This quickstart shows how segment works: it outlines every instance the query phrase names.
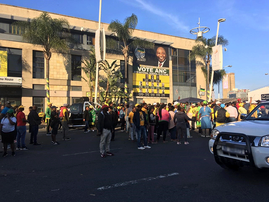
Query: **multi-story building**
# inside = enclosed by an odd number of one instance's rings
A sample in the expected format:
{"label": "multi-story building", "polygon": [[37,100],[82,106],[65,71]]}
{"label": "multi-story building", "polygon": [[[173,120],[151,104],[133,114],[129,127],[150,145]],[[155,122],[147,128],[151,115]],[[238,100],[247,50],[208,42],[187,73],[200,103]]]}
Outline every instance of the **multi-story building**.
{"label": "multi-story building", "polygon": [[224,77],[222,81],[223,93],[222,97],[225,98],[223,99],[229,98],[229,93],[231,90],[232,92],[234,88],[235,90],[235,74],[233,73],[227,73]]}
{"label": "multi-story building", "polygon": [[[132,99],[136,102],[143,100],[150,103],[157,102],[171,102],[179,97],[198,97],[198,87],[205,88],[205,81],[201,68],[196,66],[196,63],[189,60],[189,55],[192,48],[195,44],[195,40],[191,39],[139,30],[134,30],[133,37],[149,41],[155,44],[155,49],[150,49],[134,50],[134,54],[129,57],[128,72],[128,89],[133,95]],[[39,17],[42,11],[20,7],[0,4],[0,53],[1,59],[0,82],[0,101],[3,105],[7,100],[11,101],[13,105],[18,105],[23,104],[27,108],[33,105],[37,105],[40,111],[45,109],[45,86],[46,82],[45,77],[45,65],[42,46],[34,45],[23,40],[22,35],[22,30],[13,22],[20,21],[28,21],[34,18]],[[87,59],[91,47],[95,45],[95,32],[98,27],[98,22],[54,13],[48,13],[53,18],[63,18],[69,22],[70,26],[70,32],[76,43],[70,45],[70,49],[69,53],[64,54],[53,52],[50,61],[50,94],[53,105],[60,106],[64,103],[71,104],[88,95],[90,89],[86,81],[80,78],[85,77],[85,73],[79,67],[83,60]],[[121,68],[122,73],[124,76],[124,58],[120,49],[120,43],[118,42],[113,46],[107,46],[106,59],[110,62],[116,59]],[[106,40],[116,40],[114,34],[108,31],[108,24],[102,22],[100,26],[106,30]],[[166,56],[164,63],[159,64],[155,52],[159,50],[164,51]],[[146,54],[135,54],[143,52]]]}

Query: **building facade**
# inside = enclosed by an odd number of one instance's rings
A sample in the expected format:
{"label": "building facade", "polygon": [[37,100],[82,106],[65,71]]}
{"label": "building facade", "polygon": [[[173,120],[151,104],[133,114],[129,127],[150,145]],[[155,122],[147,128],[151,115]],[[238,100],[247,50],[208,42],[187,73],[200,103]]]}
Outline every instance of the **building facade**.
{"label": "building facade", "polygon": [[[157,102],[171,102],[179,97],[183,98],[191,96],[198,97],[198,92],[200,88],[205,88],[205,79],[200,67],[197,67],[195,62],[189,60],[189,55],[192,48],[195,44],[195,40],[191,39],[139,30],[134,30],[133,37],[154,43],[154,48],[150,49],[143,49],[138,47],[133,50],[129,59],[127,76],[128,90],[132,95],[131,101],[139,102],[143,100],[150,103]],[[8,100],[12,102],[12,105],[23,105],[27,108],[33,105],[37,105],[39,110],[45,110],[45,98],[46,94],[45,89],[45,63],[42,46],[30,44],[23,40],[22,35],[23,30],[13,23],[19,21],[29,21],[34,18],[39,17],[42,11],[2,4],[0,4],[0,63],[1,67],[0,74],[0,101],[2,105]],[[70,32],[75,42],[70,45],[70,51],[64,54],[53,52],[50,61],[50,90],[51,102],[58,107],[66,103],[71,104],[79,101],[81,97],[88,97],[90,89],[88,83],[84,79],[86,76],[79,66],[83,65],[82,62],[88,58],[90,49],[95,45],[95,32],[98,27],[98,22],[54,13],[48,13],[53,18],[62,18],[67,20],[70,25]],[[110,62],[116,60],[120,66],[122,74],[125,75],[124,68],[124,58],[120,49],[120,42],[112,43],[108,43],[116,39],[115,34],[108,31],[108,24],[101,22],[101,26],[106,32],[107,47],[106,54],[106,59]],[[200,97],[205,99],[205,96]]]}
{"label": "building facade", "polygon": [[229,92],[234,90],[235,88],[235,74],[233,73],[227,73],[224,77],[222,81],[222,89],[223,95],[221,96],[225,99],[229,98]]}

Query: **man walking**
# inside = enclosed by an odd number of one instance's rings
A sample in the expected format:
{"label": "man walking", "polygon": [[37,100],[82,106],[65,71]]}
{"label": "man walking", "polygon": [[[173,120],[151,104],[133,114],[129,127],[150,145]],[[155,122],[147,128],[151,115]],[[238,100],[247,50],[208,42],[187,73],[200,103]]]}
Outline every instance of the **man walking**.
{"label": "man walking", "polygon": [[37,111],[36,113],[37,107],[35,106],[33,106],[33,108],[30,112],[28,116],[28,120],[31,126],[31,138],[30,142],[33,142],[34,145],[39,145],[41,144],[37,143],[37,140],[38,128],[41,123],[41,121],[40,116],[39,118]]}
{"label": "man walking", "polygon": [[25,115],[23,111],[24,111],[24,105],[23,107],[22,105],[18,107],[18,112],[16,116],[17,122],[17,150],[28,150],[25,144],[26,129],[26,125],[27,119],[26,121]]}
{"label": "man walking", "polygon": [[105,158],[107,156],[113,156],[114,154],[110,152],[110,145],[112,133],[111,132],[113,128],[112,118],[110,114],[109,113],[109,108],[107,105],[103,105],[101,111],[98,116],[98,122],[97,126],[98,130],[98,135],[100,135],[100,142],[99,146],[100,148],[101,158]]}

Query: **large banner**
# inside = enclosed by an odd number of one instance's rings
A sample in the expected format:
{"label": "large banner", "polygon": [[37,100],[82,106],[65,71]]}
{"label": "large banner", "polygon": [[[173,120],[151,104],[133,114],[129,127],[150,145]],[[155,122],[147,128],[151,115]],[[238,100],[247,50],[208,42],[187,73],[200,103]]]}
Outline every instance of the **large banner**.
{"label": "large banner", "polygon": [[136,48],[134,60],[133,65],[133,96],[160,97],[169,97],[170,92],[169,87],[169,72],[168,68],[169,66],[169,62],[168,47],[164,46],[156,46],[156,44],[154,49],[148,49]]}
{"label": "large banner", "polygon": [[6,77],[8,76],[7,65],[7,51],[0,51],[0,77]]}
{"label": "large banner", "polygon": [[214,70],[214,71],[223,69],[223,56],[222,45],[219,45],[212,47],[212,70]]}

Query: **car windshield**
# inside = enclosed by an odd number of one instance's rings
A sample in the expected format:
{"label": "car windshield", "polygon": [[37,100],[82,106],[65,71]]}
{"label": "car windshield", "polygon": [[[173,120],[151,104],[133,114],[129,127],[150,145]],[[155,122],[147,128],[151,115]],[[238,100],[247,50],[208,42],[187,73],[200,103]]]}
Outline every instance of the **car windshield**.
{"label": "car windshield", "polygon": [[246,117],[246,120],[269,120],[269,103],[262,103],[255,107],[252,112]]}
{"label": "car windshield", "polygon": [[70,109],[71,113],[78,113],[80,111],[79,108],[80,105],[78,104],[74,104],[70,106]]}

